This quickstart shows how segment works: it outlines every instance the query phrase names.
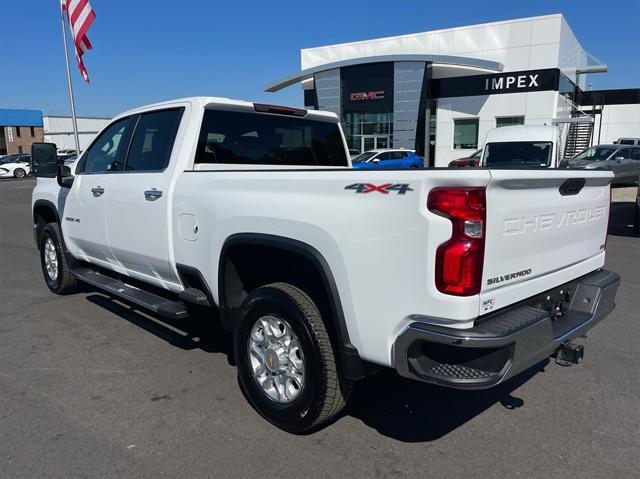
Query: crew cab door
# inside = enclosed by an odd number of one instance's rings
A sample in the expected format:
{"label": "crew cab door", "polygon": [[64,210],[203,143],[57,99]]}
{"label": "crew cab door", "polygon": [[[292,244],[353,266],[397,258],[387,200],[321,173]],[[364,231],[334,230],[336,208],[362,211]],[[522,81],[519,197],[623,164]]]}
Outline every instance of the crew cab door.
{"label": "crew cab door", "polygon": [[170,161],[177,132],[184,110],[183,106],[141,113],[135,117],[135,128],[132,135],[123,171],[113,177],[113,182],[109,185],[110,203],[105,215],[109,246],[118,264],[130,274],[165,287],[170,283],[178,284],[178,280],[171,261],[169,221],[172,178],[175,167]]}
{"label": "crew cab door", "polygon": [[74,182],[66,198],[61,223],[66,245],[70,252],[79,258],[106,266],[114,264],[115,259],[109,247],[106,226],[106,216],[114,199],[114,193],[110,187],[112,180],[123,167],[130,138],[134,125],[131,116],[116,121],[104,129],[80,159],[76,169]]}

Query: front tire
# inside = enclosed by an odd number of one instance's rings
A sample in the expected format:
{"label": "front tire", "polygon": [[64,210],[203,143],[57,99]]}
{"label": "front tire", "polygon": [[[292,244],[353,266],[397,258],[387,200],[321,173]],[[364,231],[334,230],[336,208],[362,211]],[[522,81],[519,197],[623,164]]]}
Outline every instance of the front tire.
{"label": "front tire", "polygon": [[240,384],[253,407],[267,420],[283,430],[294,433],[303,433],[331,420],[344,408],[352,390],[352,382],[342,378],[337,366],[330,338],[317,306],[305,292],[289,284],[283,283],[274,283],[254,290],[245,300],[241,309],[241,317],[234,336],[235,354]]}
{"label": "front tire", "polygon": [[62,234],[60,227],[57,223],[48,223],[42,229],[39,244],[41,264],[44,277],[46,284],[53,293],[61,295],[74,293],[79,290],[77,278],[71,273],[71,269],[65,252]]}
{"label": "front tire", "polygon": [[24,169],[20,168],[16,168],[14,171],[14,177],[17,178],[23,178],[26,176],[26,172]]}

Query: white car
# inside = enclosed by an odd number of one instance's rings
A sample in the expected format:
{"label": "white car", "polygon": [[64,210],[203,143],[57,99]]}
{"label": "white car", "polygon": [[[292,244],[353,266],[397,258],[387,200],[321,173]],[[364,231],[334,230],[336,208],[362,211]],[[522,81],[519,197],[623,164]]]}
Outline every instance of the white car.
{"label": "white car", "polygon": [[559,163],[559,152],[558,148],[560,131],[557,126],[527,125],[518,125],[492,129],[488,132],[480,161],[480,166],[497,169],[526,169],[557,168]]}
{"label": "white car", "polygon": [[0,159],[0,178],[5,178],[9,177],[22,178],[30,174],[30,159],[29,155],[10,155]]}
{"label": "white car", "polygon": [[76,154],[76,150],[74,149],[60,149],[57,151],[57,155],[60,156],[74,155]]}
{"label": "white car", "polygon": [[232,333],[239,379],[248,400],[261,415],[285,431],[307,432],[331,419],[346,405],[354,381],[385,367],[395,369],[402,376],[451,388],[478,389],[493,387],[553,355],[563,366],[580,362],[583,346],[572,343],[613,310],[619,276],[604,267],[612,172],[604,171],[472,169],[465,170],[352,169],[339,118],[335,114],[217,98],[195,97],[142,107],[117,116],[79,157],[73,175],[67,165],[56,169],[55,144],[41,144],[34,152],[38,180],[32,196],[34,232],[45,282],[54,294],[73,293],[82,281],[157,315],[182,322],[194,306],[217,309],[223,327]]}

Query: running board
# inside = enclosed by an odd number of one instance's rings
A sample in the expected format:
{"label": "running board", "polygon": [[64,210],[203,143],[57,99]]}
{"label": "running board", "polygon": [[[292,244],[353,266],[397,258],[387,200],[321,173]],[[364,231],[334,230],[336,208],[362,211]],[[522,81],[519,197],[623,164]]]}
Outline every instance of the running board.
{"label": "running board", "polygon": [[78,279],[119,298],[137,305],[164,317],[174,319],[181,319],[187,317],[188,315],[185,305],[180,301],[174,301],[127,284],[117,279],[115,279],[88,268],[76,268],[71,271]]}

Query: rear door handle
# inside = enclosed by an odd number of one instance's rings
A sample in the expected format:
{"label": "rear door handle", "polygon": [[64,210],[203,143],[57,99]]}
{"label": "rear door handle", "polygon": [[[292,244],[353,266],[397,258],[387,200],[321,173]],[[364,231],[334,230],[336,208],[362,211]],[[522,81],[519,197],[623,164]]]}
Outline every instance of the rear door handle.
{"label": "rear door handle", "polygon": [[154,201],[158,199],[162,196],[162,191],[161,191],[154,188],[153,189],[144,191],[144,195],[146,200],[149,201]]}
{"label": "rear door handle", "polygon": [[104,193],[104,189],[102,187],[98,186],[98,187],[91,188],[91,192],[92,192],[94,197],[98,197],[102,195]]}

